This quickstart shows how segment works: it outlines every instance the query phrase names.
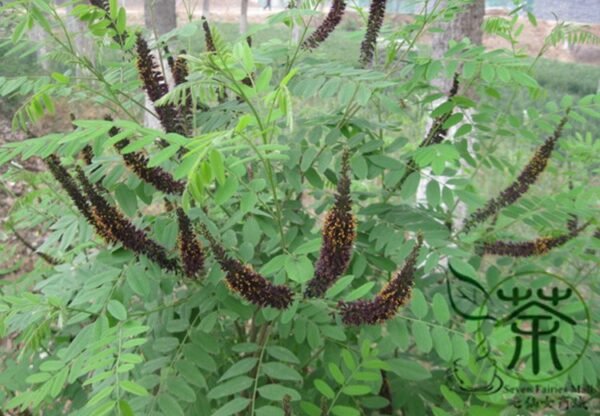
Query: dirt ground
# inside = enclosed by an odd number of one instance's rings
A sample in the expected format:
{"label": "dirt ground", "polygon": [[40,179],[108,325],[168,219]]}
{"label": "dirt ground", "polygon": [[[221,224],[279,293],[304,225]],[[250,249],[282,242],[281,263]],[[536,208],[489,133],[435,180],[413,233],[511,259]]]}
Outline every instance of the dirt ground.
{"label": "dirt ground", "polygon": [[[554,59],[559,61],[585,63],[589,64],[600,65],[600,45],[584,45],[570,46],[565,44],[550,48],[544,56],[549,59]],[[548,36],[556,25],[556,22],[538,20],[536,28],[525,18],[520,18],[518,23],[523,25],[523,31],[520,40],[520,46],[524,48],[529,55],[534,56],[538,54],[544,43],[544,39]],[[510,48],[510,43],[504,39],[497,36],[484,36],[484,44],[488,49],[506,48]],[[600,25],[584,25],[585,29],[597,36],[600,36]],[[495,10],[493,11],[488,11],[488,16],[499,15],[504,15],[507,13],[502,10]]]}
{"label": "dirt ground", "polygon": [[[538,20],[537,26],[533,26],[526,17],[521,17],[518,22],[523,28],[520,38],[520,45],[528,54],[533,56],[537,55],[543,45],[544,40],[556,25],[556,22],[550,21]],[[576,62],[600,65],[600,45],[581,45],[573,47],[565,44],[550,48],[545,55],[548,58],[568,62]],[[221,0],[211,2],[209,19],[218,21],[234,23],[239,21],[239,0]],[[248,21],[256,23],[264,22],[269,16],[283,11],[284,7],[274,7],[270,10],[266,10],[259,5],[263,2],[250,1],[248,11]],[[128,0],[127,4],[128,16],[131,21],[143,25],[143,2]],[[490,49],[503,48],[510,48],[510,43],[498,36],[485,36],[484,45]],[[201,1],[187,3],[187,10],[191,12],[196,19],[202,16]],[[404,14],[394,14],[392,19],[394,24],[400,24],[412,20],[412,16]],[[177,7],[179,23],[189,21],[182,1]],[[508,10],[504,9],[488,9],[486,17],[497,16],[507,16]],[[600,24],[595,25],[583,25],[585,29],[600,37]],[[358,13],[348,9],[343,19],[359,20]]]}
{"label": "dirt ground", "polygon": [[[31,249],[25,246],[9,228],[3,226],[0,230],[0,279],[11,279],[31,270],[37,259],[32,253]],[[15,200],[24,195],[29,190],[25,182],[2,179],[0,183],[0,224],[5,224]],[[6,143],[23,140],[26,134],[12,131],[10,121],[0,114],[0,147]],[[20,236],[33,247],[39,246],[43,241],[45,237],[40,230],[35,229],[31,230],[17,230]],[[14,162],[13,167],[21,167],[33,171],[39,171],[44,169],[42,161],[38,159],[32,159],[23,163],[18,161]],[[0,166],[0,174],[5,173],[12,165]]]}

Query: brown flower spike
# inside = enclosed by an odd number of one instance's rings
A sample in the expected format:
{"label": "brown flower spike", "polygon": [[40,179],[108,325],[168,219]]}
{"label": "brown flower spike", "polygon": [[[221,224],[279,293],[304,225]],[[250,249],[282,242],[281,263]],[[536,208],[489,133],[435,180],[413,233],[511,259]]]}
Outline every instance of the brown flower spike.
{"label": "brown flower spike", "polygon": [[476,248],[479,255],[493,255],[515,257],[525,257],[538,256],[546,254],[551,250],[563,245],[580,234],[586,228],[588,224],[584,225],[559,236],[551,237],[541,237],[531,241],[518,242],[504,241],[484,242]]}
{"label": "brown flower spike", "polygon": [[[140,179],[152,185],[158,190],[166,194],[177,195],[182,195],[185,187],[185,183],[174,179],[172,175],[167,171],[159,167],[148,167],[149,160],[142,152],[132,152],[123,154],[121,151],[129,144],[129,140],[123,139],[114,145],[116,149],[120,152],[127,167],[133,171]],[[109,136],[113,137],[119,133],[119,128],[113,127],[109,132]],[[110,115],[104,118],[112,122]]]}
{"label": "brown flower spike", "polygon": [[350,302],[346,302],[340,301],[338,306],[341,311],[342,321],[345,325],[371,325],[383,322],[394,317],[400,307],[408,301],[414,281],[414,276],[416,269],[416,264],[419,252],[422,245],[422,236],[419,234],[417,238],[417,242],[406,260],[404,265],[394,278],[385,286],[381,290],[372,301],[361,300]]}
{"label": "brown flower spike", "polygon": [[[179,119],[178,121],[181,125],[182,129],[187,132],[191,132],[192,128],[192,112],[193,102],[191,94],[188,89],[185,93],[185,99],[181,105],[177,109]],[[175,85],[180,85],[186,82],[189,72],[187,61],[182,57],[178,57],[174,61],[172,69],[173,77]],[[179,53],[186,54],[186,50],[183,50]]]}
{"label": "brown flower spike", "polygon": [[8,225],[8,229],[13,233],[17,240],[19,240],[23,245],[34,253],[42,259],[49,265],[58,265],[62,263],[62,262],[55,258],[45,253],[40,251],[28,241],[18,232],[12,227],[13,226]]}
{"label": "brown flower spike", "polygon": [[216,52],[216,48],[212,34],[211,29],[206,18],[202,16],[202,26],[204,31],[205,37],[205,42],[206,50],[209,52]]}
{"label": "brown flower spike", "polygon": [[[453,113],[454,112],[448,112],[434,119],[430,128],[425,137],[419,145],[419,148],[426,147],[441,143],[447,135],[448,129],[443,126]],[[406,170],[399,182],[397,187],[401,188],[407,179],[413,172],[417,171],[418,167],[413,157],[411,157],[406,165]],[[457,94],[459,86],[458,74],[454,75],[452,87],[448,93],[448,98],[445,102],[449,102]]]}
{"label": "brown flower spike", "polygon": [[360,61],[361,65],[366,66],[372,62],[373,58],[378,35],[382,26],[385,14],[386,0],[372,0],[371,2],[366,34],[361,46],[361,50]]}
{"label": "brown flower spike", "polygon": [[567,114],[560,122],[552,135],[546,139],[543,145],[539,147],[534,155],[514,182],[501,192],[498,197],[490,199],[485,206],[479,209],[470,215],[465,222],[464,231],[469,232],[476,225],[483,222],[504,208],[512,204],[528,191],[529,187],[534,184],[540,175],[545,169],[551,156],[556,143],[562,133],[563,128],[567,121]]}
{"label": "brown flower spike", "polygon": [[350,195],[349,158],[349,153],[345,151],[342,158],[341,174],[338,181],[336,199],[334,206],[327,214],[322,230],[323,243],[318,260],[316,264],[314,277],[308,283],[305,293],[305,297],[322,297],[325,293],[346,270],[351,258],[353,245],[356,235],[356,222],[351,210],[352,201]]}
{"label": "brown flower spike", "polygon": [[[156,62],[154,57],[151,52],[145,39],[138,32],[136,39],[137,65],[139,75],[143,83],[144,89],[153,104],[169,92],[168,85]],[[166,132],[172,132],[184,134],[176,109],[172,104],[158,105],[155,104],[155,109],[162,126]]]}
{"label": "brown flower spike", "polygon": [[204,271],[204,261],[205,257],[202,246],[193,230],[189,217],[185,213],[182,208],[177,208],[176,212],[177,214],[179,229],[178,244],[181,261],[185,275],[191,278],[201,275]]}
{"label": "brown flower spike", "polygon": [[[110,17],[110,6],[109,1],[105,0],[90,0],[90,4],[94,6],[103,10],[106,14],[106,15]],[[127,35],[126,31],[122,34],[117,34],[112,38],[122,46],[124,46]],[[116,32],[118,32],[117,28],[114,22],[110,19],[108,27],[112,29]]]}
{"label": "brown flower spike", "polygon": [[136,37],[137,67],[139,74],[149,98],[154,102],[158,100],[168,93],[169,89],[163,75],[160,70],[158,65],[155,61],[155,59],[150,50],[148,44],[141,34],[137,32]]}
{"label": "brown flower spike", "polygon": [[77,177],[86,194],[90,203],[92,215],[98,231],[100,235],[110,242],[120,242],[123,246],[139,255],[144,255],[164,269],[176,272],[179,268],[176,261],[168,258],[166,250],[161,246],[147,236],[146,232],[138,228],[115,207],[111,205],[98,193],[96,189],[86,176],[82,168],[77,167]]}
{"label": "brown flower spike", "polygon": [[48,166],[50,171],[54,177],[61,185],[81,213],[91,225],[96,226],[95,219],[92,214],[91,209],[86,198],[73,178],[62,164],[58,156],[54,155],[50,155],[45,161]]}
{"label": "brown flower spike", "polygon": [[207,240],[215,257],[221,268],[226,274],[226,283],[230,290],[237,293],[249,302],[262,307],[272,307],[278,309],[286,309],[291,305],[293,298],[292,291],[287,287],[283,285],[275,285],[269,281],[250,267],[227,255],[224,247],[218,243],[205,226],[201,224],[200,227],[202,233]]}
{"label": "brown flower spike", "polygon": [[88,166],[92,164],[94,156],[94,154],[91,145],[87,144],[82,150],[82,157],[84,161]]}
{"label": "brown flower spike", "polygon": [[305,49],[316,49],[320,44],[326,40],[329,35],[333,32],[343,17],[346,6],[346,0],[334,0],[330,9],[325,19],[313,33],[303,42],[302,47]]}
{"label": "brown flower spike", "polygon": [[[443,126],[454,113],[450,111],[435,118],[429,131],[419,146],[421,148],[441,143],[445,138],[449,130]],[[459,86],[458,73],[454,75],[452,86],[448,94],[448,98],[445,102],[451,102],[452,98],[458,93]]]}
{"label": "brown flower spike", "polygon": [[[94,153],[91,145],[87,144],[82,150],[82,158],[86,165],[89,166],[93,163]],[[94,184],[97,189],[98,192],[102,193],[106,193],[109,191],[103,186],[102,181],[103,177],[102,179],[98,181]],[[97,168],[92,171],[92,173],[96,171],[95,170],[99,168]]]}

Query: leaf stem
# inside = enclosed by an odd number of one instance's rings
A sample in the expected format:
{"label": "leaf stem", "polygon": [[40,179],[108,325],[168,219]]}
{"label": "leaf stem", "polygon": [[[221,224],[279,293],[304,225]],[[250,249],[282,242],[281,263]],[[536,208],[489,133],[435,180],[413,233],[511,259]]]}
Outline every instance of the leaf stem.
{"label": "leaf stem", "polygon": [[258,387],[258,380],[260,376],[260,369],[264,356],[265,351],[271,334],[271,324],[263,324],[259,336],[260,347],[261,347],[257,363],[255,369],[253,391],[251,399],[251,410],[249,415],[252,416],[254,415]]}

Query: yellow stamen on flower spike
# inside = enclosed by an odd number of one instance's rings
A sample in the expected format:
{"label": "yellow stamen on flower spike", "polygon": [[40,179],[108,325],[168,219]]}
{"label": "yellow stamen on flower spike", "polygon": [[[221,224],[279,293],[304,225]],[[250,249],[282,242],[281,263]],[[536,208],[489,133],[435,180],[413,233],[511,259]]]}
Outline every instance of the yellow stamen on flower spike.
{"label": "yellow stamen on flower spike", "polygon": [[417,242],[406,260],[404,265],[394,278],[389,281],[371,301],[360,300],[351,302],[345,302],[341,301],[337,304],[341,312],[342,322],[346,325],[371,325],[383,322],[394,317],[398,310],[402,305],[406,304],[409,299],[414,282],[414,277],[416,270],[416,264],[418,256],[423,240],[420,233],[417,237]]}
{"label": "yellow stamen on flower spike", "polygon": [[171,271],[179,271],[179,266],[175,260],[168,258],[166,249],[147,236],[146,232],[138,228],[115,207],[111,205],[103,196],[98,193],[96,189],[86,176],[82,168],[77,166],[77,177],[83,189],[87,196],[91,209],[93,220],[97,225],[97,229],[100,235],[111,242],[120,242],[126,249],[130,250],[139,255],[144,255],[164,269]]}
{"label": "yellow stamen on flower spike", "polygon": [[479,255],[493,255],[515,257],[524,257],[537,256],[546,254],[551,250],[563,245],[581,233],[589,224],[584,225],[569,231],[568,233],[553,237],[541,237],[531,241],[516,242],[506,241],[502,241],[486,242],[481,244],[476,248]]}
{"label": "yellow stamen on flower spike", "polygon": [[[87,144],[82,150],[81,155],[82,153],[82,158],[86,165],[89,166],[93,164],[94,153],[91,145]],[[103,186],[102,181],[103,177],[102,179],[94,183],[94,185],[97,189],[98,192],[103,193],[108,193],[108,190]],[[96,168],[90,172],[93,174],[98,168]]]}
{"label": "yellow stamen on flower spike", "polygon": [[204,262],[205,256],[202,246],[192,228],[189,217],[185,213],[182,208],[177,208],[176,212],[177,214],[179,229],[178,244],[183,271],[188,277],[193,278],[202,274],[204,270]]}
{"label": "yellow stamen on flower spike", "polygon": [[92,210],[86,198],[73,178],[62,164],[58,156],[54,155],[50,155],[45,161],[48,166],[50,171],[56,180],[60,183],[82,215],[86,218],[86,220],[100,232],[100,226],[97,222]]}
{"label": "yellow stamen on flower spike", "polygon": [[156,63],[147,43],[140,33],[136,33],[136,38],[137,66],[139,75],[143,83],[143,86],[151,101],[155,102],[168,93],[169,89],[163,75],[160,71],[158,64]]}
{"label": "yellow stamen on flower spike", "polygon": [[[169,92],[168,85],[156,62],[154,57],[151,52],[145,39],[138,32],[136,39],[137,65],[139,75],[143,83],[143,87],[153,104]],[[182,135],[185,133],[182,128],[181,123],[177,122],[179,118],[175,107],[171,104],[157,105],[154,106],[159,119],[166,132],[174,132]]]}
{"label": "yellow stamen on flower spike", "polygon": [[490,217],[497,213],[502,209],[512,204],[528,191],[529,187],[534,183],[545,169],[551,156],[556,143],[560,137],[564,126],[568,119],[568,110],[567,113],[562,119],[552,135],[546,139],[543,145],[538,148],[534,155],[522,171],[517,179],[509,186],[502,191],[498,197],[490,199],[485,206],[479,209],[470,215],[465,222],[464,231],[469,232],[476,225],[483,222]]}
{"label": "yellow stamen on flower spike", "polygon": [[319,258],[316,264],[314,277],[308,283],[305,293],[305,297],[322,297],[325,293],[346,270],[351,259],[353,245],[356,235],[356,221],[351,209],[349,166],[349,153],[346,149],[342,157],[341,173],[338,180],[336,200],[333,208],[327,213],[322,230],[323,242]]}
{"label": "yellow stamen on flower spike", "polygon": [[[120,152],[127,167],[132,171],[142,180],[152,185],[158,190],[166,194],[177,195],[181,195],[185,187],[185,183],[174,179],[171,173],[157,166],[148,168],[149,160],[142,152],[136,152],[122,153],[121,151],[129,144],[129,140],[124,139],[117,142],[114,146]],[[113,127],[109,132],[109,136],[113,137],[119,133],[119,128]],[[105,119],[111,121],[111,117],[105,117]]]}
{"label": "yellow stamen on flower spike", "polygon": [[287,286],[281,285],[275,285],[269,281],[250,267],[227,255],[224,247],[216,241],[213,236],[203,224],[200,224],[200,231],[208,241],[214,255],[221,268],[226,274],[226,284],[231,291],[235,292],[248,301],[256,305],[263,307],[272,307],[278,309],[286,309],[292,304],[293,298],[292,292]]}
{"label": "yellow stamen on flower spike", "polygon": [[[185,92],[185,99],[182,104],[177,107],[179,121],[177,122],[181,124],[183,130],[187,133],[192,132],[192,123],[193,119],[192,114],[193,100],[189,90]],[[189,72],[187,61],[182,57],[177,57],[173,63],[172,72],[175,85],[180,85],[186,82]],[[179,53],[186,54],[186,50],[183,50]]]}
{"label": "yellow stamen on flower spike", "polygon": [[87,144],[82,150],[82,157],[86,165],[90,166],[93,162],[94,155],[93,152],[91,145]]}

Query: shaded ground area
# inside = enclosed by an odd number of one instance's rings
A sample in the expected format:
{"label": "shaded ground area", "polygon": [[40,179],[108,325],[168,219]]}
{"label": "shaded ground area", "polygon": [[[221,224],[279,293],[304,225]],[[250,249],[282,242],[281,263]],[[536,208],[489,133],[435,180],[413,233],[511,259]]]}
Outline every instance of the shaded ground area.
{"label": "shaded ground area", "polygon": [[[28,192],[29,188],[24,181],[8,179],[0,181],[0,222],[3,226],[0,230],[0,278],[9,279],[31,270],[37,258],[26,244],[36,247],[42,243],[45,236],[37,229],[30,229],[18,230],[19,235],[27,242],[22,242],[11,230],[7,221],[11,210],[16,200]],[[26,134],[11,131],[11,121],[0,115],[0,147],[6,143],[23,140]],[[25,162],[15,161],[0,168],[0,174],[4,174],[9,169],[18,170],[22,168],[32,171],[40,171],[44,169],[42,161],[38,159],[32,159]],[[14,224],[15,228],[19,229],[18,224]]]}

